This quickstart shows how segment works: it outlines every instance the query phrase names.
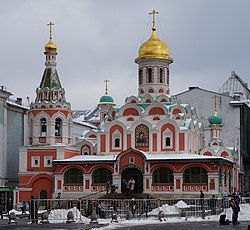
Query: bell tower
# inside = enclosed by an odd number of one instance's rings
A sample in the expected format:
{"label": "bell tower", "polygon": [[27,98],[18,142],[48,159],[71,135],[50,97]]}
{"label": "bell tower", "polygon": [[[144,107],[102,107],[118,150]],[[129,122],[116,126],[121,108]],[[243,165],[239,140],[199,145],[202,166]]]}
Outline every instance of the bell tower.
{"label": "bell tower", "polygon": [[174,61],[169,55],[169,50],[166,44],[159,39],[156,34],[155,17],[159,12],[154,10],[149,13],[152,17],[152,33],[150,38],[140,46],[138,53],[138,57],[134,60],[138,65],[138,96],[141,97],[146,96],[144,95],[149,94],[152,96],[158,96],[162,94],[170,94],[169,85],[169,65]]}
{"label": "bell tower", "polygon": [[66,101],[65,96],[65,91],[60,82],[58,73],[56,67],[57,48],[52,39],[52,26],[55,25],[51,22],[48,24],[50,32],[49,41],[44,47],[45,61],[45,68],[40,85],[36,90],[36,97],[35,101],[30,104],[30,107],[28,119],[28,130],[29,144],[34,145],[41,145],[64,144],[71,144],[72,128],[72,114],[71,107],[70,103]]}

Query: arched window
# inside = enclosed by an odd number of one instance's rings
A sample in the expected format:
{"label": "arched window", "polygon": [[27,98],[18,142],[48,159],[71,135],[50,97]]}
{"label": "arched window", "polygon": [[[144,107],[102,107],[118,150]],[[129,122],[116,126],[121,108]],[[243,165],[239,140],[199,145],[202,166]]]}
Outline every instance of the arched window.
{"label": "arched window", "polygon": [[155,184],[159,183],[157,184],[173,184],[174,179],[173,175],[173,171],[168,168],[162,167],[163,168],[159,168],[155,170],[154,169],[152,180],[153,178],[153,183]]}
{"label": "arched window", "polygon": [[90,155],[91,154],[90,151],[90,147],[86,145],[82,148],[81,153],[82,151],[82,155]]}
{"label": "arched window", "polygon": [[165,141],[166,143],[165,142],[166,147],[170,147],[171,145],[171,138],[170,137],[166,137]]}
{"label": "arched window", "polygon": [[118,148],[116,149],[121,148],[121,142],[122,136],[119,130],[115,130],[115,131],[112,135],[112,146],[115,150],[115,148]]}
{"label": "arched window", "polygon": [[62,136],[62,120],[60,118],[56,118],[55,121],[55,136]]}
{"label": "arched window", "polygon": [[160,68],[160,75],[159,73],[160,76],[159,77],[160,83],[163,83],[163,70],[164,69]]}
{"label": "arched window", "polygon": [[106,184],[108,180],[112,182],[112,172],[109,170],[105,168],[99,168],[95,170],[92,175],[92,184]]}
{"label": "arched window", "polygon": [[161,147],[166,148],[172,148],[173,144],[172,141],[173,143],[173,134],[171,130],[167,128],[163,134],[163,146]]}
{"label": "arched window", "polygon": [[117,138],[115,140],[115,147],[118,148],[120,147],[120,140],[121,139]]}
{"label": "arched window", "polygon": [[139,84],[142,84],[143,82],[143,73],[142,69],[139,69]]}
{"label": "arched window", "polygon": [[142,124],[140,125],[138,125],[135,130],[135,146],[149,146],[149,130],[147,126]]}
{"label": "arched window", "polygon": [[152,68],[148,68],[148,83],[152,83]]}
{"label": "arched window", "polygon": [[47,120],[45,118],[41,118],[40,120],[40,124],[41,136],[46,136],[47,128]]}
{"label": "arched window", "polygon": [[197,184],[206,184],[208,183],[208,179],[207,172],[206,170],[200,167],[192,167],[187,169],[184,171],[183,180],[184,178],[184,183]]}
{"label": "arched window", "polygon": [[68,169],[64,174],[64,185],[82,185],[83,183],[82,171],[76,168],[70,168],[72,169]]}

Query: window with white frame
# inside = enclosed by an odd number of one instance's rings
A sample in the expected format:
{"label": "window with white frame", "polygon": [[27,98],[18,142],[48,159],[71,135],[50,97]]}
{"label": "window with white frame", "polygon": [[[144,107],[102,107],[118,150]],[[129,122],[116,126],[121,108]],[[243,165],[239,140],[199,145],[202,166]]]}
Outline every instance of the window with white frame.
{"label": "window with white frame", "polygon": [[32,165],[30,166],[35,167],[40,167],[40,156],[32,156]]}
{"label": "window with white frame", "polygon": [[85,145],[82,149],[82,155],[90,155],[90,151],[89,147]]}
{"label": "window with white frame", "polygon": [[173,135],[170,129],[166,129],[164,133],[163,134],[162,142],[163,146],[163,148],[172,148],[173,144]]}
{"label": "window with white frame", "polygon": [[121,134],[117,129],[112,135],[112,148],[115,149],[120,149],[121,147]]}
{"label": "window with white frame", "polygon": [[52,156],[45,156],[44,159],[44,167],[52,167]]}

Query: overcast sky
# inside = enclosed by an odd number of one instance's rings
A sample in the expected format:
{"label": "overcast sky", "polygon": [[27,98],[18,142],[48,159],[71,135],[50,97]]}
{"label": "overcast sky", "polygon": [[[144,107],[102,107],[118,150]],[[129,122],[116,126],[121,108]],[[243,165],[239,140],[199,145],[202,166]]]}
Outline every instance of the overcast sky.
{"label": "overcast sky", "polygon": [[44,69],[44,45],[48,42],[49,30],[47,24],[50,20],[55,23],[53,30],[53,40],[58,49],[57,62],[57,68],[61,82],[66,91],[66,98],[71,104],[73,109],[91,109],[98,103],[100,98],[105,92],[105,79],[110,79],[109,92],[113,97],[118,106],[122,105],[126,96],[137,95],[137,64],[133,61],[137,57],[139,46],[151,36],[151,19],[148,13],[154,9],[160,12],[156,18],[156,24],[158,37],[167,44],[170,50],[170,55],[174,60],[170,67],[170,83],[171,95],[187,90],[189,86],[197,86],[210,90],[218,90],[219,86],[227,80],[233,70],[246,82],[250,83],[250,0],[244,0],[132,0],[25,0],[0,0],[0,27],[1,31],[0,48],[0,85],[4,85],[16,97],[23,97],[25,104],[27,95],[32,102],[35,97],[35,89],[39,86]]}

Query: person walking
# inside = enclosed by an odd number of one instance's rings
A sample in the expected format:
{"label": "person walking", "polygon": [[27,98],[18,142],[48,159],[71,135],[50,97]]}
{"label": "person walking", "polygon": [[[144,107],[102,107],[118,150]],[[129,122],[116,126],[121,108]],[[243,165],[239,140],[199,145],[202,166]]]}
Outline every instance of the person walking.
{"label": "person walking", "polygon": [[61,207],[61,202],[60,201],[61,197],[61,193],[59,192],[57,195],[56,199],[57,201],[57,209],[60,209]]}
{"label": "person walking", "polygon": [[35,198],[32,194],[29,207],[30,209],[30,219],[31,223],[36,223],[36,203]]}
{"label": "person walking", "polygon": [[200,201],[201,209],[203,209],[204,205],[204,198],[205,196],[202,190],[200,190]]}
{"label": "person walking", "polygon": [[150,204],[149,205],[149,200],[145,199],[143,199],[142,204],[141,212],[139,216],[140,218],[142,214],[143,215],[144,212],[146,214],[146,218],[148,218],[148,212]]}
{"label": "person walking", "polygon": [[238,214],[240,210],[239,202],[239,198],[234,192],[230,202],[230,207],[231,207],[233,212],[232,215],[232,221],[233,225],[239,224],[238,219]]}
{"label": "person walking", "polygon": [[130,208],[134,219],[135,216],[136,210],[136,202],[134,198],[132,198],[130,204]]}
{"label": "person walking", "polygon": [[24,200],[21,208],[22,214],[22,215],[26,215],[27,205],[25,201]]}
{"label": "person walking", "polygon": [[109,194],[109,192],[111,188],[111,183],[109,179],[106,184],[106,194]]}
{"label": "person walking", "polygon": [[211,215],[216,215],[216,212],[217,200],[215,196],[216,195],[212,195],[212,197],[209,201],[211,211]]}

